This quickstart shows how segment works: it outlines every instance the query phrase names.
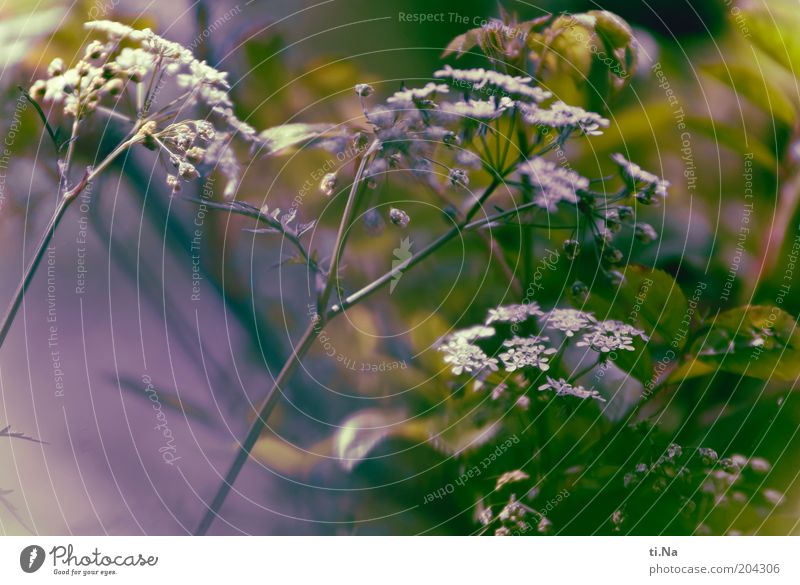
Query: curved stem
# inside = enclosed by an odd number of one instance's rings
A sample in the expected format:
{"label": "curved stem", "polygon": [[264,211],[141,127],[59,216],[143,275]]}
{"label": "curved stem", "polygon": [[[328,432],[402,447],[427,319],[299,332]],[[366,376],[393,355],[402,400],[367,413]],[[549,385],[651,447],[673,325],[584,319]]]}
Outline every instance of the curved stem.
{"label": "curved stem", "polygon": [[10,330],[25,294],[47,249],[56,229],[70,204],[75,198],[61,197],[55,210],[35,251],[34,255],[25,272],[22,279],[17,288],[0,326],[0,346],[1,348]]}
{"label": "curved stem", "polygon": [[398,274],[417,264],[454,238],[464,230],[474,225],[469,222],[486,200],[500,184],[501,180],[496,177],[486,189],[480,198],[475,204],[462,222],[455,226],[421,250],[371,283],[346,298],[340,304],[332,306],[326,317],[329,319],[340,313],[369,296],[387,284]]}
{"label": "curved stem", "polygon": [[357,170],[339,226],[325,286],[317,300],[318,312],[307,327],[303,335],[279,373],[266,396],[259,411],[238,451],[236,456],[205,513],[194,535],[205,535],[212,525],[265,427],[281,393],[281,389],[290,379],[322,329],[329,319],[326,311],[334,286],[338,286],[338,268],[347,237],[366,165],[381,144],[376,141],[364,155]]}
{"label": "curved stem", "polygon": [[[25,294],[39,266],[59,224],[69,206],[95,177],[101,172],[120,154],[131,145],[142,139],[136,134],[134,137],[120,144],[94,169],[86,173],[79,183],[71,189],[64,191],[39,243],[18,287],[0,325],[0,347],[1,349],[10,330]],[[72,152],[68,152],[68,158],[72,157]],[[61,183],[65,180],[62,173]],[[62,185],[58,185],[61,192]]]}

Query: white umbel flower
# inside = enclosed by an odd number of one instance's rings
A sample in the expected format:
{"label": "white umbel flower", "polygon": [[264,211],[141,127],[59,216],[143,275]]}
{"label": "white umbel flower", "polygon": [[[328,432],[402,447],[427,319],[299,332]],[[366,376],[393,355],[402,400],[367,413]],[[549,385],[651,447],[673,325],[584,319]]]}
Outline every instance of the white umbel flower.
{"label": "white umbel flower", "polygon": [[472,100],[453,102],[447,102],[441,105],[441,111],[446,114],[461,118],[480,120],[492,120],[502,115],[505,111],[514,106],[514,101],[507,97],[502,97],[499,101],[493,96],[486,100]]}
{"label": "white umbel flower", "polygon": [[496,334],[496,330],[492,327],[481,325],[476,325],[465,329],[455,331],[444,338],[444,343],[455,341],[473,342],[478,339],[484,339],[492,337]]}
{"label": "white umbel flower", "polygon": [[583,191],[589,189],[589,180],[572,170],[561,166],[540,157],[536,157],[522,164],[518,169],[519,173],[528,177],[535,191],[534,204],[553,213],[557,208],[557,204],[563,201],[572,204],[578,204],[578,191]]}
{"label": "white umbel flower", "polygon": [[605,399],[595,390],[588,390],[580,385],[574,385],[562,378],[556,379],[546,376],[547,382],[539,387],[539,391],[550,390],[554,390],[557,396],[563,396],[568,395],[577,397],[583,400],[589,398],[597,400],[605,403]]}
{"label": "white umbel flower", "polygon": [[443,69],[436,71],[433,77],[448,79],[454,82],[470,85],[473,91],[480,91],[487,87],[495,88],[509,97],[539,103],[552,97],[552,93],[530,84],[532,80],[531,77],[511,76],[492,70],[486,70],[482,68],[470,69],[455,69],[446,64]]}
{"label": "white umbel flower", "polygon": [[619,167],[626,182],[639,198],[655,196],[662,199],[666,197],[670,182],[642,169],[639,165],[630,161],[620,153],[612,154],[612,159]]}
{"label": "white umbel flower", "polygon": [[526,122],[535,126],[543,126],[566,131],[579,130],[585,134],[592,135],[598,135],[602,134],[601,128],[607,128],[610,124],[609,120],[596,113],[587,111],[580,107],[568,105],[561,101],[556,101],[546,109],[533,105],[523,107],[523,115]]}
{"label": "white umbel flower", "polygon": [[445,363],[449,364],[453,374],[458,375],[465,373],[475,374],[485,370],[498,371],[498,363],[497,359],[490,357],[479,347],[463,340],[458,339],[447,342],[437,349],[445,354],[443,359]]}
{"label": "white umbel flower", "polygon": [[634,351],[635,349],[633,345],[634,337],[639,337],[645,340],[648,339],[644,332],[628,324],[614,320],[608,320],[597,323],[588,333],[584,334],[582,338],[576,345],[579,347],[588,347],[595,351],[603,353],[608,353],[619,350]]}
{"label": "white umbel flower", "polygon": [[544,371],[549,370],[549,356],[557,352],[557,348],[550,348],[544,343],[548,341],[547,337],[534,336],[525,338],[516,336],[503,342],[503,346],[509,349],[499,355],[505,366],[506,371],[511,372],[524,367],[534,367]]}
{"label": "white umbel flower", "polygon": [[547,313],[544,318],[544,324],[545,328],[558,330],[563,332],[568,337],[572,337],[578,332],[596,323],[594,316],[586,312],[575,309],[556,308]]}
{"label": "white umbel flower", "polygon": [[489,310],[485,323],[487,325],[497,322],[504,323],[519,323],[524,321],[533,316],[539,316],[543,314],[538,304],[534,302],[526,304],[516,304],[501,306]]}
{"label": "white umbel flower", "polygon": [[405,108],[428,106],[432,105],[432,100],[438,94],[448,93],[449,89],[446,84],[438,84],[430,82],[421,88],[414,88],[406,89],[396,92],[385,101],[390,104]]}

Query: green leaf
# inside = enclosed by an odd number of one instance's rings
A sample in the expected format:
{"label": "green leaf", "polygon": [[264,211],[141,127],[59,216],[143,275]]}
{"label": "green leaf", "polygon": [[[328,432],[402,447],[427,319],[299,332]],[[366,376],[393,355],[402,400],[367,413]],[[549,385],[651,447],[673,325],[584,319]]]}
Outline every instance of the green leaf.
{"label": "green leaf", "polygon": [[592,290],[588,300],[583,306],[573,301],[575,307],[593,311],[598,318],[619,320],[641,328],[650,337],[666,345],[676,343],[679,350],[682,346],[684,325],[681,324],[687,312],[688,304],[685,296],[679,286],[671,276],[662,270],[632,264],[624,269],[625,280],[617,289],[601,286]]}
{"label": "green leaf", "polygon": [[451,424],[442,416],[420,417],[408,417],[404,411],[398,410],[365,409],[354,414],[343,423],[333,438],[333,453],[345,470],[351,470],[362,461],[383,441],[389,438],[400,438],[419,443],[426,443],[438,451],[448,455],[458,455],[483,445],[495,435],[501,426],[498,422],[479,425],[472,424],[466,417]]}
{"label": "green leaf", "polygon": [[649,345],[653,343],[671,346],[676,352],[682,348],[686,338],[684,319],[687,313],[688,303],[681,289],[671,276],[663,271],[638,265],[629,265],[625,270],[625,281],[616,289],[601,285],[593,289],[585,304],[574,298],[570,300],[576,308],[593,312],[598,319],[614,319],[633,325],[643,330],[651,341],[645,342],[637,338],[634,343],[635,351],[619,351],[613,363],[642,382],[648,382],[652,375],[652,360]]}
{"label": "green leaf", "polygon": [[346,129],[328,124],[289,123],[263,130],[259,136],[265,146],[265,154],[269,155],[284,154],[294,147],[299,145],[310,146],[314,145],[326,148],[330,140],[345,139],[349,136]]}
{"label": "green leaf", "polygon": [[595,18],[595,28],[596,32],[609,42],[611,48],[614,49],[624,48],[632,44],[634,39],[632,30],[628,24],[617,15],[611,12],[603,10],[594,10],[587,13]]}
{"label": "green leaf", "polygon": [[779,87],[761,73],[749,67],[735,64],[719,63],[715,64],[702,66],[702,71],[728,86],[774,119],[789,125],[795,122],[797,115],[796,109],[792,102]]}
{"label": "green leaf", "polygon": [[738,154],[752,153],[754,160],[766,169],[775,169],[778,164],[775,154],[757,138],[750,136],[748,140],[743,128],[729,126],[706,118],[686,117],[686,123],[691,129],[711,139],[715,144],[719,144],[727,147]]}
{"label": "green leaf", "polygon": [[800,11],[795,0],[771,0],[769,4],[761,3],[751,3],[752,8],[742,9],[738,18],[732,14],[732,26],[747,38],[752,40],[759,48],[774,59],[800,79],[800,37],[797,33],[800,28]]}
{"label": "green leaf", "polygon": [[691,346],[687,363],[671,374],[668,382],[677,382],[697,376],[705,375],[718,370],[766,380],[794,381],[800,374],[800,336],[795,319],[783,310],[770,306],[745,306],[720,313],[710,321]]}

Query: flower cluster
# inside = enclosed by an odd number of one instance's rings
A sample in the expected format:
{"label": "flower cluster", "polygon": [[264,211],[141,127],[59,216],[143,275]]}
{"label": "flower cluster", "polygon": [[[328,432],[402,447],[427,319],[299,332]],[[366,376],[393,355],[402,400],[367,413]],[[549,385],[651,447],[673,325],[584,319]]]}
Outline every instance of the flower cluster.
{"label": "flower cluster", "polygon": [[508,349],[498,355],[504,364],[507,372],[513,372],[518,369],[528,367],[536,368],[542,371],[547,371],[550,367],[548,363],[551,355],[557,353],[557,349],[545,345],[550,340],[546,337],[533,336],[531,337],[523,337],[515,336],[510,339],[504,340],[502,345]]}
{"label": "flower cluster", "polygon": [[558,330],[562,332],[568,337],[573,337],[576,333],[586,329],[596,323],[596,320],[592,314],[580,310],[568,308],[554,308],[548,314],[543,327],[550,329]]}
{"label": "flower cluster", "polygon": [[609,120],[598,114],[576,106],[571,106],[561,101],[555,101],[547,108],[543,108],[533,105],[526,105],[522,107],[523,117],[527,123],[537,127],[552,128],[566,134],[575,131],[588,135],[602,135],[602,128],[606,128],[610,125]]}
{"label": "flower cluster", "polygon": [[667,197],[667,191],[670,185],[669,181],[662,179],[654,174],[644,170],[638,165],[625,158],[622,154],[617,153],[612,155],[612,159],[618,166],[625,182],[629,190],[638,201],[644,204],[648,204],[655,203],[659,200]]}
{"label": "flower cluster", "polygon": [[[576,309],[557,307],[545,312],[536,302],[500,306],[488,310],[484,323],[451,332],[436,344],[437,349],[444,354],[444,361],[454,375],[469,374],[474,380],[474,390],[491,389],[491,399],[496,400],[509,395],[509,385],[523,392],[528,385],[526,378],[532,382],[544,373],[553,371],[558,349],[544,332],[559,332],[562,340],[561,349],[572,343],[577,348],[585,347],[598,354],[596,364],[608,359],[617,359],[617,352],[635,351],[635,339],[648,340],[647,335],[635,326],[616,320],[600,320],[592,313]],[[556,375],[546,375],[544,383],[538,386],[539,391],[553,391],[557,397],[568,396],[585,400],[606,401],[597,390],[583,387],[575,381]],[[517,396],[512,395],[509,404],[526,410],[531,399],[524,393]],[[504,376],[501,380],[496,374],[502,368]],[[563,369],[559,363],[555,371]],[[527,333],[519,334],[520,329]]]}
{"label": "flower cluster", "polygon": [[[144,145],[159,151],[177,171],[167,177],[167,184],[174,192],[180,188],[180,179],[189,180],[199,176],[198,166],[202,164],[207,168],[218,168],[227,178],[225,196],[234,196],[240,177],[240,167],[231,147],[231,139],[236,136],[251,142],[259,140],[255,129],[238,118],[234,113],[226,74],[195,58],[188,48],[159,36],[149,29],[138,30],[114,21],[100,20],[85,23],[85,29],[102,37],[88,43],[82,58],[68,69],[61,59],[55,59],[48,68],[48,77],[34,82],[30,91],[33,97],[44,102],[61,105],[65,115],[80,120],[97,111],[139,126]],[[162,88],[170,79],[180,95],[159,108],[155,107]],[[136,100],[136,111],[126,115],[123,97],[129,90]],[[205,107],[205,116],[199,120],[186,116],[197,106]]]}
{"label": "flower cluster", "polygon": [[[661,494],[668,491],[678,494],[682,513],[689,513],[703,505],[716,510],[731,505],[749,505],[768,510],[780,504],[783,498],[781,493],[773,489],[763,487],[763,476],[772,468],[768,461],[759,457],[748,458],[738,453],[721,459],[713,448],[685,449],[677,443],[670,443],[651,463],[641,462],[623,476],[623,484],[626,489],[637,492],[642,497],[649,501],[653,492]],[[620,531],[626,520],[624,510],[617,510],[611,519],[616,531]],[[700,525],[696,530],[702,534],[708,531],[708,526]]]}
{"label": "flower cluster", "polygon": [[452,372],[456,375],[467,373],[476,375],[487,370],[495,372],[498,368],[498,362],[496,358],[489,357],[480,347],[457,337],[449,340],[438,347],[438,350],[444,353],[444,362],[450,366]]}
{"label": "flower cluster", "polygon": [[519,323],[524,321],[533,316],[539,316],[543,314],[538,304],[534,302],[524,304],[516,304],[501,306],[489,310],[485,322],[486,326],[496,322],[503,323]]}
{"label": "flower cluster", "polygon": [[467,86],[473,91],[478,92],[483,91],[487,88],[493,89],[503,97],[511,98],[539,103],[552,97],[552,93],[537,86],[530,86],[532,79],[528,77],[506,75],[496,71],[480,68],[463,70],[455,69],[447,65],[433,74],[435,78],[447,79],[462,87]]}
{"label": "flower cluster", "polygon": [[396,92],[385,101],[390,104],[405,108],[415,108],[435,107],[434,98],[439,94],[448,93],[449,89],[447,85],[443,84],[428,83],[423,88],[416,88],[406,89]]}
{"label": "flower cluster", "polygon": [[648,338],[644,332],[628,324],[614,320],[608,320],[593,324],[577,343],[577,347],[587,347],[602,353],[609,353],[621,350],[634,351],[634,338],[639,337],[647,342]]}
{"label": "flower cluster", "polygon": [[578,203],[578,193],[587,190],[589,186],[589,180],[572,170],[540,157],[536,157],[524,163],[518,168],[518,172],[528,178],[535,193],[533,201],[538,206],[550,212],[556,211],[557,204],[562,201],[574,205]]}
{"label": "flower cluster", "polygon": [[[494,528],[493,532],[494,536],[512,536],[538,533],[543,534],[549,533],[552,527],[552,522],[547,517],[547,512],[568,496],[562,492],[550,500],[539,511],[515,495],[511,493],[505,503],[501,505],[498,513],[494,514],[491,506],[484,507],[482,501],[478,507],[478,520],[484,528],[484,533]],[[521,470],[516,469],[502,474],[497,480],[493,493],[498,493],[506,487],[528,480],[530,476]],[[538,490],[534,489],[528,491],[525,495],[525,500],[533,502],[538,494]]]}
{"label": "flower cluster", "polygon": [[589,398],[597,400],[601,402],[606,402],[597,390],[588,390],[582,386],[570,383],[562,378],[556,379],[546,376],[547,382],[539,387],[539,391],[551,390],[555,391],[556,396],[563,396],[568,395],[580,398],[583,400]]}

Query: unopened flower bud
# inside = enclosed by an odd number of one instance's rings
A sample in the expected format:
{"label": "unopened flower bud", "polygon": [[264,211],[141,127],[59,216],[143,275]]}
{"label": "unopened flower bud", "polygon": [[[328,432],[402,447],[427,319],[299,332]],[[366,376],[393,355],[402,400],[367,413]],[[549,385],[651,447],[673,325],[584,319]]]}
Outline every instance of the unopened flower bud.
{"label": "unopened flower bud", "polygon": [[104,88],[107,93],[112,96],[117,96],[122,92],[124,85],[121,79],[113,79],[105,83]]}
{"label": "unopened flower bud", "polygon": [[603,256],[606,261],[610,264],[614,264],[615,265],[621,263],[623,259],[623,255],[622,251],[616,248],[612,247],[606,247],[603,251]]}
{"label": "unopened flower bud", "polygon": [[202,148],[197,146],[193,146],[186,151],[186,156],[187,160],[194,164],[198,164],[203,161],[205,156],[206,150]]}
{"label": "unopened flower bud", "polygon": [[200,176],[196,169],[192,164],[185,162],[181,162],[178,167],[178,172],[181,177],[187,180],[194,179]]}
{"label": "unopened flower bud", "polygon": [[648,244],[652,242],[657,239],[658,235],[656,231],[650,224],[644,223],[640,223],[635,226],[634,231],[636,239],[644,244]]}
{"label": "unopened flower bud", "polygon": [[337,177],[336,173],[326,173],[322,178],[319,187],[321,192],[326,196],[330,197],[333,193],[336,186],[337,181]]}
{"label": "unopened flower bud", "polygon": [[571,293],[575,298],[578,302],[583,303],[588,299],[590,293],[588,287],[581,281],[575,281],[571,287]]}
{"label": "unopened flower bud", "polygon": [[48,67],[48,76],[53,77],[63,74],[64,70],[64,61],[60,58],[53,59]]}
{"label": "unopened flower bud", "polygon": [[445,145],[451,146],[458,145],[460,141],[458,135],[452,131],[448,131],[443,134],[442,140]]}
{"label": "unopened flower bud", "polygon": [[44,80],[38,80],[33,83],[30,89],[30,94],[34,97],[41,97],[45,95],[47,85]]}
{"label": "unopened flower bud", "polygon": [[572,261],[576,259],[580,252],[580,245],[579,241],[572,239],[568,239],[563,242],[563,249],[568,260]]}
{"label": "unopened flower bud", "polygon": [[181,189],[181,185],[179,180],[177,176],[169,174],[171,175],[167,175],[166,182],[167,186],[170,188],[173,193],[178,193]]}
{"label": "unopened flower bud", "polygon": [[359,97],[368,97],[374,93],[373,87],[368,84],[362,84],[364,83],[355,85],[354,89],[356,93]]}
{"label": "unopened flower bud", "polygon": [[206,141],[210,141],[214,139],[215,135],[215,131],[213,125],[209,122],[205,120],[200,120],[195,123],[195,127],[197,131],[200,138]]}
{"label": "unopened flower bud", "polygon": [[617,210],[620,221],[627,221],[634,218],[634,211],[632,207],[628,206],[620,206]]}
{"label": "unopened flower bud", "polygon": [[90,43],[87,47],[85,53],[85,59],[91,59],[96,60],[101,58],[105,56],[105,48],[103,44],[96,40]]}
{"label": "unopened flower bud", "polygon": [[410,218],[408,214],[402,210],[397,208],[391,208],[389,214],[390,221],[395,225],[401,228],[406,228],[410,222]]}
{"label": "unopened flower bud", "polygon": [[449,172],[448,178],[451,186],[467,188],[469,184],[469,177],[467,173],[464,169],[456,168],[452,168]]}

